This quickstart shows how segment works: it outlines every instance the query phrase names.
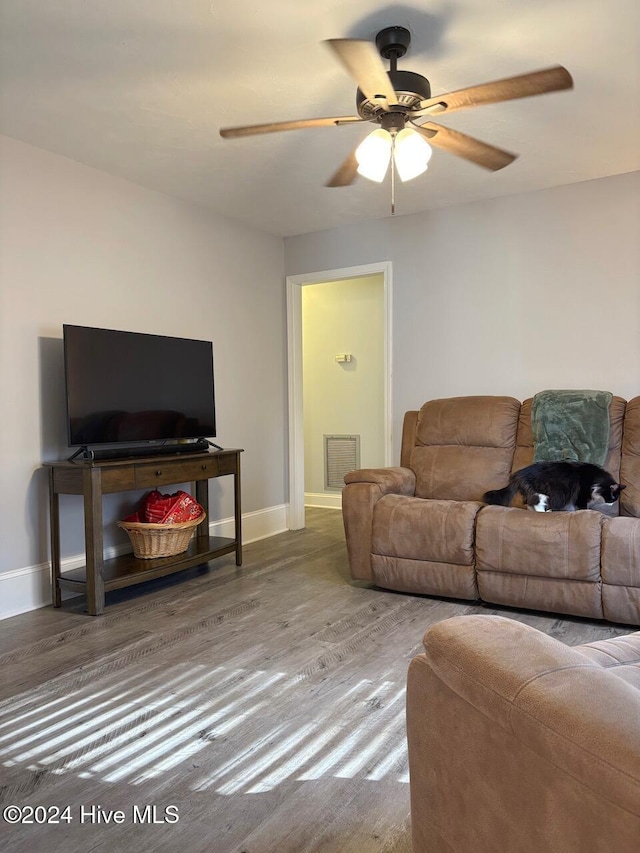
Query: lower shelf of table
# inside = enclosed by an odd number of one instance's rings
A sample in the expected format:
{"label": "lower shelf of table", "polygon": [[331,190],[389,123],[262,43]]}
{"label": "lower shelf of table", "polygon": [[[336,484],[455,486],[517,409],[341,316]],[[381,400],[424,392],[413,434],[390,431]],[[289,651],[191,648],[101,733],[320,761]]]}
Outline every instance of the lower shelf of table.
{"label": "lower shelf of table", "polygon": [[[104,561],[102,570],[105,591],[108,591],[144,582],[205,563],[216,558],[236,551],[238,544],[235,539],[220,537],[207,537],[209,538],[191,540],[188,550],[181,554],[168,557],[148,559],[139,559],[130,554],[121,555]],[[59,579],[60,588],[83,592],[86,587],[86,566],[63,573]]]}

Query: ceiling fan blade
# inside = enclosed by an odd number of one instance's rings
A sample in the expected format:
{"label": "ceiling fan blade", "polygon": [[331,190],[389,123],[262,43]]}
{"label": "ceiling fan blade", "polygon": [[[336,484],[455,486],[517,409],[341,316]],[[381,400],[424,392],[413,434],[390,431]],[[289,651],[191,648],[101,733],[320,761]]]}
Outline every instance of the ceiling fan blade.
{"label": "ceiling fan blade", "polygon": [[335,39],[325,41],[346,69],[355,80],[367,99],[377,101],[383,109],[388,110],[390,104],[397,104],[399,100],[377,49],[373,43],[365,40]]}
{"label": "ceiling fan blade", "polygon": [[450,112],[460,109],[512,100],[572,88],[573,82],[571,75],[563,66],[555,66],[539,71],[500,80],[460,90],[422,101],[411,115],[419,115],[431,112]]}
{"label": "ceiling fan blade", "polygon": [[462,133],[439,125],[432,122],[428,122],[422,125],[412,124],[415,129],[428,139],[431,145],[468,160],[482,167],[492,171],[496,171],[505,167],[515,160],[517,155],[505,151]]}
{"label": "ceiling fan blade", "polygon": [[343,116],[279,122],[220,129],[220,135],[224,138],[236,138],[283,131],[346,124],[365,121],[359,116]]}
{"label": "ceiling fan blade", "polygon": [[351,185],[357,176],[358,163],[355,156],[355,148],[345,160],[329,180],[325,184],[326,187],[339,187]]}

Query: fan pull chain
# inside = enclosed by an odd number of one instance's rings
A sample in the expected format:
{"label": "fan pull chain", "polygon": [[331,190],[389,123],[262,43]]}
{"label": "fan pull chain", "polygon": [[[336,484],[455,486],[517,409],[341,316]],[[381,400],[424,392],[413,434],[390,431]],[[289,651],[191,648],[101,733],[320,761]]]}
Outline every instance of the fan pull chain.
{"label": "fan pull chain", "polygon": [[392,137],[391,164],[391,216],[395,215],[395,134]]}

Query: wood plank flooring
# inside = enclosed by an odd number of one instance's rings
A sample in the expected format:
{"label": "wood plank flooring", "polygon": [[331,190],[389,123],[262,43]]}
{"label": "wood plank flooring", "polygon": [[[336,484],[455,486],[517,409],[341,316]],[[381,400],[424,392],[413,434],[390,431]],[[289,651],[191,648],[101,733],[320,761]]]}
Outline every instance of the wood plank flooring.
{"label": "wood plank flooring", "polygon": [[[349,582],[341,514],[333,509],[307,511],[307,527],[246,546],[244,567],[237,569],[232,554],[201,568],[109,595],[104,617],[87,616],[79,599],[0,622],[0,806],[69,808],[58,824],[8,825],[0,818],[3,853],[116,853],[122,851],[169,853],[361,853],[410,853],[409,792],[404,726],[404,690],[408,661],[422,649],[422,635],[430,625],[457,614],[499,612],[534,626],[572,645],[631,632],[630,627],[388,592]],[[33,820],[56,817],[52,809],[32,813]],[[123,811],[123,823],[113,823],[116,810]]]}

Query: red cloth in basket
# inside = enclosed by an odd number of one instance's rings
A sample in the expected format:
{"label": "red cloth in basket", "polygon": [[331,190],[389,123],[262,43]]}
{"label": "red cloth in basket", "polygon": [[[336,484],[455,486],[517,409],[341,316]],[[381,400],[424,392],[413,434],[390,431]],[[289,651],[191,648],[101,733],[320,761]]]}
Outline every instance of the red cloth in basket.
{"label": "red cloth in basket", "polygon": [[189,494],[181,490],[171,495],[165,495],[154,489],[144,497],[140,512],[141,520],[147,523],[169,524],[190,521],[201,515],[203,511],[202,506]]}
{"label": "red cloth in basket", "polygon": [[171,495],[165,495],[154,489],[142,499],[139,510],[125,518],[124,522],[148,523],[169,524],[190,521],[200,516],[204,511],[203,507],[189,494],[181,490]]}

